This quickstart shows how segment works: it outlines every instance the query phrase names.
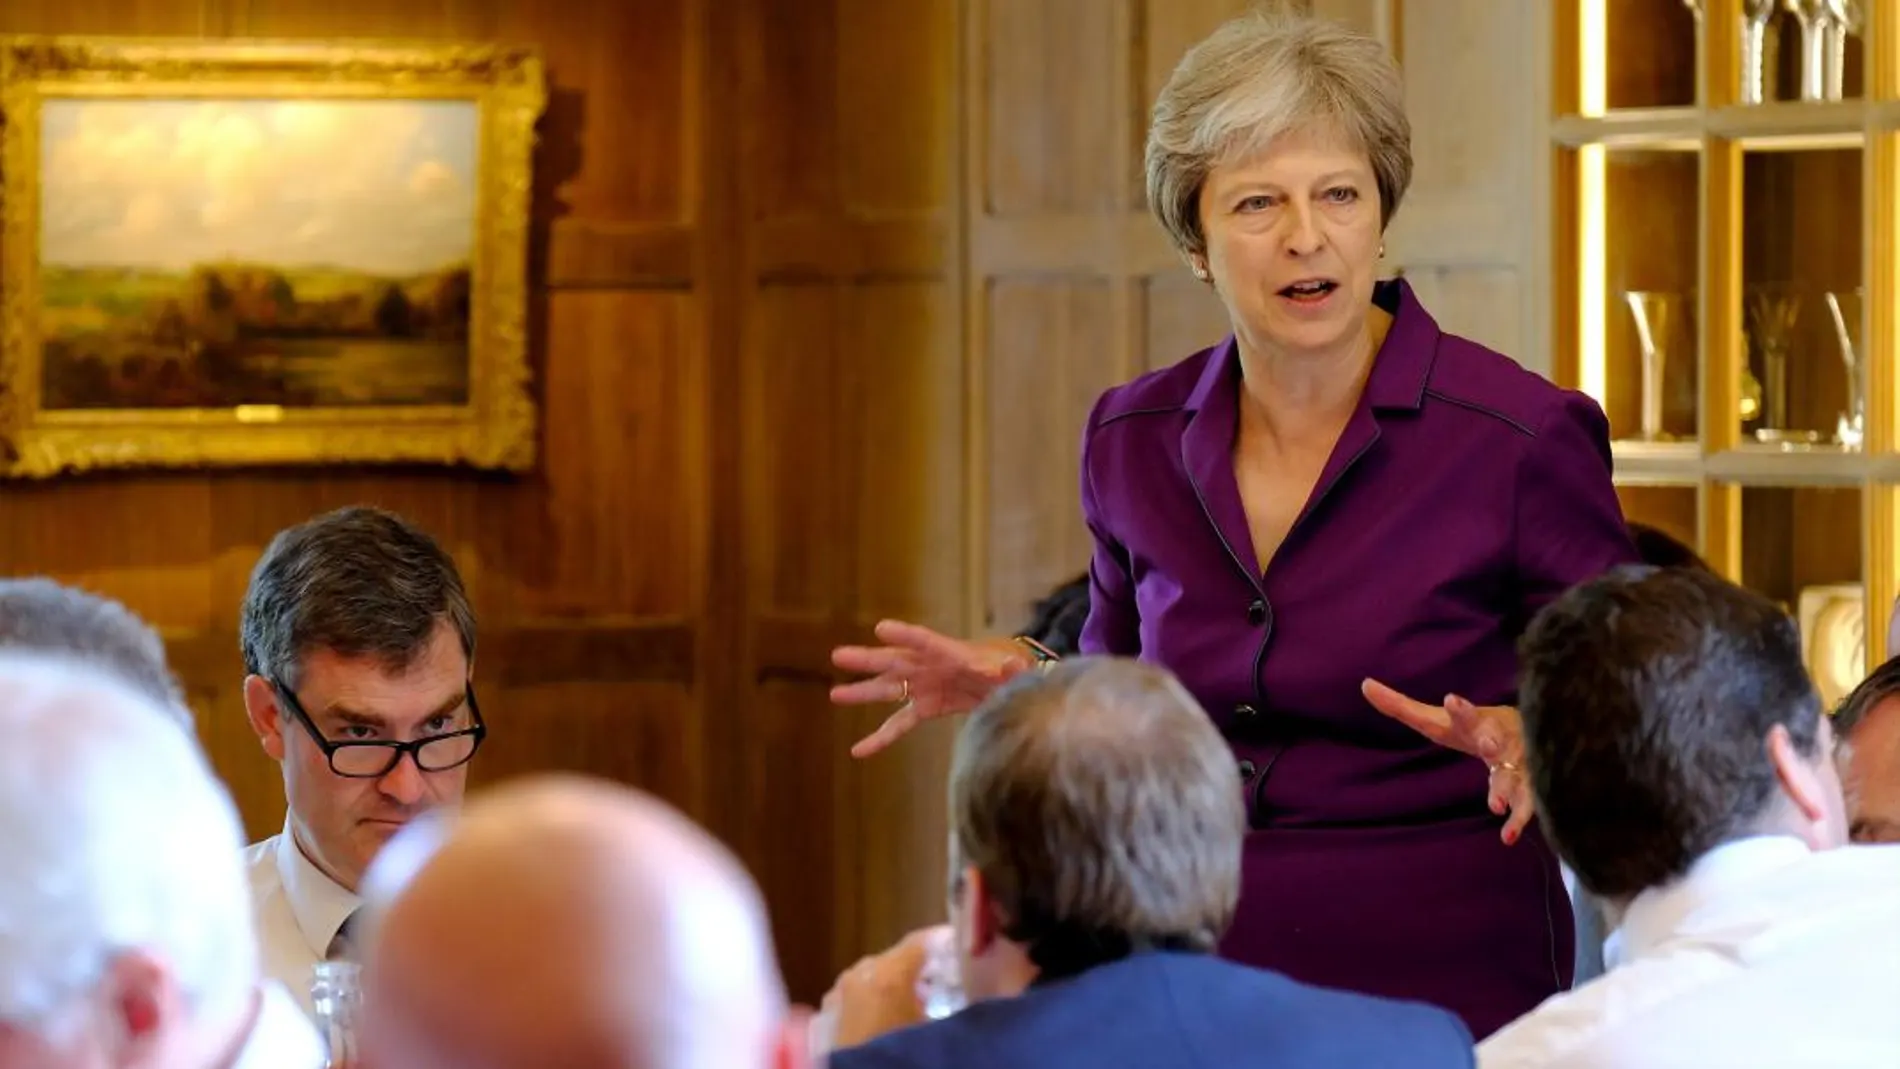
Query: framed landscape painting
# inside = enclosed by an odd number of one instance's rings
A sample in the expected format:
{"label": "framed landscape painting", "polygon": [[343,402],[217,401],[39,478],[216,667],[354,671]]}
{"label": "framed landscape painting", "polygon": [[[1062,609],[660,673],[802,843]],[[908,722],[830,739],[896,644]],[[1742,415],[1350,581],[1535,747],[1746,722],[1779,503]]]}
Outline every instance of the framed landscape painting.
{"label": "framed landscape painting", "polygon": [[379,46],[0,38],[0,107],[5,121],[0,162],[0,294],[5,310],[0,356],[0,474],[29,477],[112,467],[412,462],[520,470],[533,465],[537,427],[526,341],[526,263],[534,128],[545,99],[541,64],[529,50],[500,46]]}

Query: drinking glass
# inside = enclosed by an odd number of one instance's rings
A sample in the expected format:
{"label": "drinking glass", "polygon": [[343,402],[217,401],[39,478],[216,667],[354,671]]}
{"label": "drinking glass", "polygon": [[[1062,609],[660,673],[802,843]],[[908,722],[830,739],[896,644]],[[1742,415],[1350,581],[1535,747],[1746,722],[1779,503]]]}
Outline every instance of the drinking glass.
{"label": "drinking glass", "polygon": [[353,1069],[359,1063],[358,1034],[362,1003],[359,964],[346,961],[324,961],[314,967],[311,988],[315,1022],[327,1052],[326,1069]]}
{"label": "drinking glass", "polygon": [[917,978],[916,991],[925,1016],[933,1021],[945,1018],[963,1009],[968,1002],[961,983],[959,962],[953,929],[945,924],[934,929],[927,936],[926,958]]}

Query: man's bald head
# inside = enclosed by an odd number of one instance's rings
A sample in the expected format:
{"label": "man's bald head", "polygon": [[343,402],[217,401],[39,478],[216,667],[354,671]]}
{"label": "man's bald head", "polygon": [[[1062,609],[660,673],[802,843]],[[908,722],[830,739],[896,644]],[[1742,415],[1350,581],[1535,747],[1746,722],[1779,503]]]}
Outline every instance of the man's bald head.
{"label": "man's bald head", "polygon": [[377,1063],[421,1069],[526,1069],[554,1065],[591,1069],[742,1069],[786,1064],[795,1044],[761,899],[742,867],[716,841],[669,807],[631,790],[573,776],[518,781],[480,796],[454,821],[441,845],[376,921],[368,967],[369,1032]]}

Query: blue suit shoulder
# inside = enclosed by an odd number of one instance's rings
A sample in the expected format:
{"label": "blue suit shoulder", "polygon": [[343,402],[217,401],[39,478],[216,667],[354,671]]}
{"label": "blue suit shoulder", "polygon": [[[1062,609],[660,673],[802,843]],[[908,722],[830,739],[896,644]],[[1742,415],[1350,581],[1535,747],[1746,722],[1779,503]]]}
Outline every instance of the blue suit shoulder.
{"label": "blue suit shoulder", "polygon": [[1157,954],[1106,965],[1069,980],[1033,989],[1019,998],[980,1003],[951,1018],[910,1028],[833,1055],[832,1069],[957,1069],[978,1065],[994,1069],[1146,1069],[1163,1064],[1178,1069],[1208,1069],[1243,1064],[1275,1065],[1291,1069],[1467,1069],[1474,1064],[1473,1041],[1458,1017],[1438,1008],[1307,986],[1281,975],[1197,955]]}

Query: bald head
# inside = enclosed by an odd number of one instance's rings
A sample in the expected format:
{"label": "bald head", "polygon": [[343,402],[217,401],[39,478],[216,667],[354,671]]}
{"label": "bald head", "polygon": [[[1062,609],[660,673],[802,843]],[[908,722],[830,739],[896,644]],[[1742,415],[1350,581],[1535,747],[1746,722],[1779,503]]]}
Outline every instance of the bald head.
{"label": "bald head", "polygon": [[475,798],[456,819],[440,846],[398,893],[376,924],[368,966],[370,1037],[377,1063],[417,1069],[525,1069],[553,1064],[588,1069],[748,1069],[779,1065],[789,1041],[786,1006],[760,897],[746,873],[716,841],[665,805],[625,788],[571,776],[518,781]]}

